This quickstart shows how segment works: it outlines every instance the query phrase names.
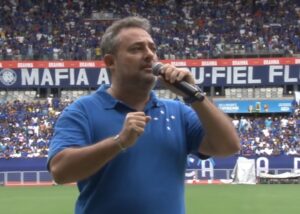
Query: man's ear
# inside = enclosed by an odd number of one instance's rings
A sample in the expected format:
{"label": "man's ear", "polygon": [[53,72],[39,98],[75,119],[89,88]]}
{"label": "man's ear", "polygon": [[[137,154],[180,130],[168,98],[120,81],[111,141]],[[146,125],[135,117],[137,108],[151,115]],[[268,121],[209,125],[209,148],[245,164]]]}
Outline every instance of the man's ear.
{"label": "man's ear", "polygon": [[103,59],[106,66],[110,71],[114,70],[114,59],[113,55],[109,54],[107,54],[103,57],[105,58]]}

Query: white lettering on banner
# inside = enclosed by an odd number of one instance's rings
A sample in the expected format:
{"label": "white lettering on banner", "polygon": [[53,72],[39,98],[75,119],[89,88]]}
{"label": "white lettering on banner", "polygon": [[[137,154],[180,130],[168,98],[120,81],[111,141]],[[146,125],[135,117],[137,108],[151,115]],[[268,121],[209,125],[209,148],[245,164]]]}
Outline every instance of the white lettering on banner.
{"label": "white lettering on banner", "polygon": [[[300,80],[300,68],[291,67],[288,65],[271,65],[269,66],[264,66],[264,68],[260,70],[254,66],[227,66],[195,67],[180,67],[181,69],[185,69],[190,71],[194,77],[196,85],[201,85],[205,84],[205,86],[216,85],[221,85],[225,86],[226,84],[245,85],[256,85],[278,83],[282,82],[282,84],[289,83],[298,83]],[[20,77],[22,86],[47,85],[51,86],[66,85],[76,86],[77,85],[88,85],[92,84],[94,85],[109,84],[109,74],[105,67],[91,69],[87,68],[25,68],[20,68],[21,72],[16,72]]]}
{"label": "white lettering on banner", "polygon": [[287,65],[283,67],[283,65],[279,65],[275,66],[270,66],[269,77],[269,82],[272,83],[276,81],[274,80],[276,76],[281,77],[283,76],[284,78],[284,82],[289,83],[296,83],[298,82],[298,78],[296,77],[294,78],[290,77],[290,66]]}
{"label": "white lettering on banner", "polygon": [[60,81],[63,79],[69,79],[68,70],[67,68],[62,68],[64,69],[56,69],[55,76],[55,85],[60,85]]}
{"label": "white lettering on banner", "polygon": [[[206,77],[207,78],[211,77],[211,82],[211,84],[218,84],[218,81],[222,78],[226,79],[226,84],[261,84],[262,80],[258,78],[254,78],[254,70],[253,66],[237,66],[233,67],[212,67],[212,74],[210,77],[210,73],[208,71],[204,70],[204,67],[195,68],[193,67],[191,71],[194,75],[196,82],[196,84],[200,84],[204,82]],[[273,76],[283,76],[283,73],[278,74],[275,71]]]}
{"label": "white lettering on banner", "polygon": [[219,108],[225,112],[231,112],[233,111],[238,112],[239,110],[239,105],[238,107],[237,103],[228,103],[222,104],[222,103],[218,105],[218,109]]}
{"label": "white lettering on banner", "polygon": [[232,65],[248,65],[248,60],[233,60],[232,63]]}
{"label": "white lettering on banner", "polygon": [[48,68],[54,68],[57,67],[55,68],[60,67],[65,67],[64,64],[64,62],[49,62],[48,66],[50,67]]}
{"label": "white lettering on banner", "polygon": [[[281,161],[280,157],[277,159],[270,157],[270,159],[267,157],[258,157],[256,160],[256,170],[257,176],[259,176],[261,172],[268,173],[270,169],[277,169],[279,168],[284,169],[292,170],[293,169],[299,172],[300,170],[300,157],[292,157],[288,159],[283,159],[288,162],[284,164],[286,166],[279,166],[279,162]],[[228,169],[228,167],[224,167],[220,168],[219,162],[221,160],[216,160],[215,164],[213,164],[210,159],[206,160],[201,160],[201,164],[197,165],[198,166],[193,169],[201,169],[201,177],[207,177],[208,172],[210,177],[214,176],[214,172],[213,171],[215,166],[219,167],[218,169]],[[273,164],[272,168],[270,168],[270,160]],[[232,160],[233,161],[229,163],[234,166],[234,161]],[[197,161],[197,159],[194,160]]]}
{"label": "white lettering on banner", "polygon": [[287,82],[291,82],[289,83],[293,82],[297,83],[298,82],[297,78],[290,78],[290,67],[288,66],[284,66],[284,81]]}
{"label": "white lettering on banner", "polygon": [[[31,74],[29,69],[24,68],[20,70],[22,75],[21,78],[21,82],[22,86],[31,85],[42,85],[57,86],[61,84],[61,80],[65,80],[64,79],[68,81],[70,85],[89,85],[87,74],[85,69],[81,69],[79,70],[77,80],[75,77],[75,70],[73,69],[61,68],[53,70],[45,69],[41,71],[38,70],[40,69],[35,68],[31,69]],[[54,77],[51,76],[51,73],[54,74]],[[41,82],[40,79],[40,75],[42,75],[41,78]]]}
{"label": "white lettering on banner", "polygon": [[23,86],[28,85],[38,85],[39,83],[39,70],[37,69],[32,69],[31,75],[29,74],[29,70],[24,68],[25,69],[21,69],[21,75],[22,73],[21,79],[21,83]]}
{"label": "white lettering on banner", "polygon": [[208,173],[208,177],[213,178],[214,178],[214,169],[213,165],[209,159],[207,160],[202,160],[201,163],[201,175],[202,177],[206,177],[206,173]]}
{"label": "white lettering on banner", "polygon": [[[247,74],[246,73],[247,67],[243,66],[239,67],[233,67],[233,84],[246,84],[246,78]],[[239,78],[243,78],[244,79],[239,79]]]}
{"label": "white lettering on banner", "polygon": [[253,74],[253,67],[251,66],[249,67],[248,68],[248,83],[251,84],[261,84],[262,83],[261,79],[254,79]]}
{"label": "white lettering on banner", "polygon": [[46,85],[52,86],[54,85],[51,75],[50,71],[48,70],[50,69],[44,69],[43,75],[42,77],[41,84],[42,86],[48,84]]}
{"label": "white lettering on banner", "polygon": [[199,73],[198,77],[196,74],[197,74],[196,70],[197,71],[195,67],[192,67],[190,71],[191,71],[192,75],[193,75],[195,80],[195,84],[202,84],[204,81],[204,75],[205,71],[204,73],[204,68],[202,67],[199,68],[199,72],[198,75]]}
{"label": "white lettering on banner", "polygon": [[89,85],[89,82],[87,77],[86,70],[82,68],[82,69],[79,70],[79,72],[77,80],[76,85],[81,85],[83,82],[83,85]]}
{"label": "white lettering on banner", "polygon": [[75,71],[72,67],[69,71],[70,83],[70,85],[75,85]]}
{"label": "white lettering on banner", "polygon": [[174,62],[169,63],[174,66],[186,66],[186,61],[176,61]]}
{"label": "white lettering on banner", "polygon": [[296,157],[294,159],[294,171],[295,173],[298,169],[299,171],[298,162],[300,165],[300,158]]}
{"label": "white lettering on banner", "polygon": [[216,84],[217,83],[217,79],[220,78],[218,77],[225,78],[225,74],[226,68],[224,67],[213,67],[212,70],[212,84]]}
{"label": "white lettering on banner", "polygon": [[274,77],[277,76],[283,76],[283,70],[282,72],[283,66],[281,65],[276,65],[278,66],[274,65],[276,66],[270,66],[269,71],[269,81],[270,83],[274,83]]}
{"label": "white lettering on banner", "polygon": [[259,176],[261,172],[268,173],[269,171],[269,160],[265,157],[259,157],[258,159],[257,157],[256,164],[256,172],[257,176]]}
{"label": "white lettering on banner", "polygon": [[264,60],[263,63],[265,65],[271,65],[274,64],[272,65],[276,64],[280,64],[280,61],[277,59],[273,59],[271,60]]}
{"label": "white lettering on banner", "polygon": [[33,67],[33,63],[17,63],[17,67],[20,68],[32,68]]}
{"label": "white lettering on banner", "polygon": [[227,69],[227,73],[226,77],[227,77],[226,81],[228,81],[225,83],[230,84],[232,84],[232,67],[228,67]]}
{"label": "white lettering on banner", "polygon": [[188,171],[188,169],[185,173],[185,177],[189,177],[189,179],[191,179],[195,177],[196,179],[197,175],[196,177],[197,173],[197,170]]}
{"label": "white lettering on banner", "polygon": [[295,64],[300,64],[300,59],[295,59]]}
{"label": "white lettering on banner", "polygon": [[248,84],[255,85],[272,83],[276,82],[291,83],[295,83],[299,82],[300,77],[300,73],[296,73],[295,69],[292,70],[289,65],[271,65],[267,66],[268,70],[264,70],[257,72],[258,71],[257,67],[253,66],[236,66],[220,67],[216,66],[200,67],[186,67],[194,76],[196,84],[217,85],[231,84],[242,85]]}
{"label": "white lettering on banner", "polygon": [[95,67],[95,65],[96,67],[95,62],[80,62],[79,65],[81,67]]}
{"label": "white lettering on banner", "polygon": [[217,66],[217,61],[202,61],[201,65],[204,66]]}
{"label": "white lettering on banner", "polygon": [[291,107],[292,107],[292,103],[290,102],[286,102],[288,103],[279,103],[278,106],[282,112],[288,111],[286,112],[290,111]]}
{"label": "white lettering on banner", "polygon": [[3,67],[2,64],[3,63],[0,63],[0,67]]}
{"label": "white lettering on banner", "polygon": [[292,103],[291,102],[288,102],[284,103],[279,103],[278,106],[281,107],[291,107],[292,105]]}
{"label": "white lettering on banner", "polygon": [[105,68],[101,68],[99,74],[97,83],[98,85],[103,84],[109,84],[109,77],[106,69]]}

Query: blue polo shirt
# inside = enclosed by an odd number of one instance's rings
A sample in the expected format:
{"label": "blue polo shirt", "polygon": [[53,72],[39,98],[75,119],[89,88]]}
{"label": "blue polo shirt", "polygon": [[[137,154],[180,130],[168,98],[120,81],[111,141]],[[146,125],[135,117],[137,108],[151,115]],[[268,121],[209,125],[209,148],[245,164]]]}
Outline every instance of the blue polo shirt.
{"label": "blue polo shirt", "polygon": [[[151,116],[151,121],[145,126],[145,131],[138,139],[135,145],[120,153],[95,174],[78,183],[80,194],[76,203],[76,214],[147,214],[185,214],[184,191],[184,178],[187,154],[197,151],[204,134],[201,124],[197,116],[193,110],[179,101],[158,99],[152,91],[150,98],[144,110],[147,115]],[[54,134],[50,144],[48,163],[51,158],[60,151],[69,147],[81,147],[90,145],[117,134],[121,131],[126,114],[135,111],[106,92],[108,85],[100,87],[94,94],[80,98],[65,109],[56,123]]]}

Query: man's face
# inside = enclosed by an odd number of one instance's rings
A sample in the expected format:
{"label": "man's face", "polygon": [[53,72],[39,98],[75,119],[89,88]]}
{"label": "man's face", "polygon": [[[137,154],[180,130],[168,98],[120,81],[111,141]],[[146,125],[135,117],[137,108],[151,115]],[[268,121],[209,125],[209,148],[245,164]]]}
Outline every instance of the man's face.
{"label": "man's face", "polygon": [[153,84],[155,78],[152,72],[152,65],[154,61],[157,61],[156,47],[151,36],[144,30],[139,28],[130,28],[121,30],[117,37],[118,43],[114,57],[114,61],[112,69],[113,69],[115,79],[120,83],[125,84],[140,84],[144,85]]}

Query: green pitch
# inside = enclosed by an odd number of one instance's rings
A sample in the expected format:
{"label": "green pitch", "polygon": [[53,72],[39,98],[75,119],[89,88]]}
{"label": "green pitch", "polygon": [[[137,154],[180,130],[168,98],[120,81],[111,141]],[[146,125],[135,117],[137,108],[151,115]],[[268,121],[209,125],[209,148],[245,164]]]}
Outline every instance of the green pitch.
{"label": "green pitch", "polygon": [[287,184],[283,185],[273,184],[275,185],[211,185],[191,186],[187,186],[186,193],[187,214],[285,214],[300,213],[300,185]]}
{"label": "green pitch", "polygon": [[[186,194],[187,214],[267,214],[300,213],[300,202],[299,204],[300,185],[287,185],[188,185],[186,189]],[[76,187],[64,186],[57,186],[53,187],[0,187],[0,213],[7,214],[54,214],[52,213],[65,214],[74,213],[73,208],[78,193]]]}

